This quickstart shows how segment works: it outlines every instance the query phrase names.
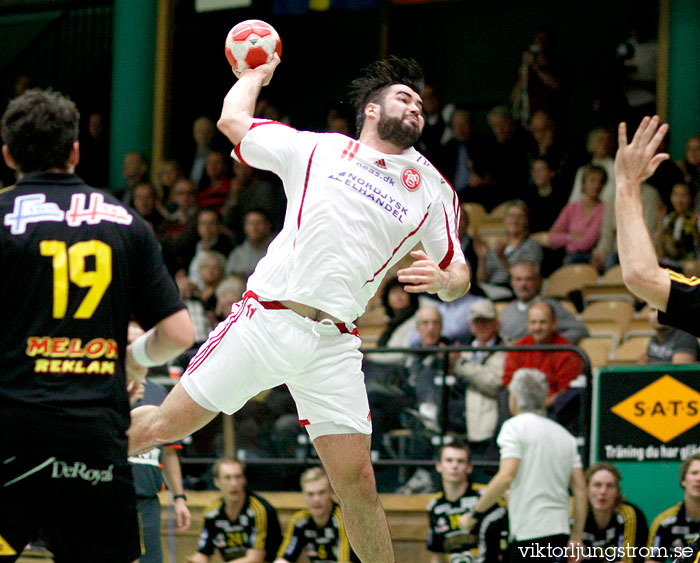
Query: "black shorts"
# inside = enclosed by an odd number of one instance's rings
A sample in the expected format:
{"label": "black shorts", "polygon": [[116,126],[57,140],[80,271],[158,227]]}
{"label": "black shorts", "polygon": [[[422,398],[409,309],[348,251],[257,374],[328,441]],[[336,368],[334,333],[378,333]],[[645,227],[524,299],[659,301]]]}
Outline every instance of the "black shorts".
{"label": "black shorts", "polygon": [[54,557],[55,563],[130,563],[140,557],[139,529],[131,469],[127,464],[117,466],[79,458],[67,459],[21,455],[13,456],[2,452],[0,459],[0,535],[18,555],[0,556],[1,563],[15,561],[26,545],[41,533]]}

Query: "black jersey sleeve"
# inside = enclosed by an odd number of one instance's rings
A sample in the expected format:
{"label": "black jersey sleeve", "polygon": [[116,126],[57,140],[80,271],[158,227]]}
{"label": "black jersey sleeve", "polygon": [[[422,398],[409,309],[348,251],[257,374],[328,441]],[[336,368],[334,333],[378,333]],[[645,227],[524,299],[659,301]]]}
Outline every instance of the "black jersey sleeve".
{"label": "black jersey sleeve", "polygon": [[427,549],[432,552],[440,553],[444,552],[443,544],[444,534],[438,530],[438,518],[434,510],[437,501],[430,503],[428,515],[429,521],[429,526],[427,542]]}
{"label": "black jersey sleeve", "polygon": [[635,558],[635,563],[642,563],[646,560],[641,554],[644,552],[640,549],[645,546],[648,538],[649,528],[645,516],[639,508],[633,505],[630,505],[634,510],[636,516],[635,545],[637,548],[637,555]]}
{"label": "black jersey sleeve", "polygon": [[276,510],[267,501],[256,495],[250,495],[250,504],[254,511],[255,515],[255,537],[251,547],[254,549],[263,550],[267,553],[267,557],[271,559],[275,556],[278,550],[282,539],[281,530]]}
{"label": "black jersey sleeve", "polygon": [[214,523],[215,517],[207,517],[205,520],[202,532],[200,536],[198,547],[198,552],[211,557],[214,554],[215,548],[213,540],[217,532]]}
{"label": "black jersey sleeve", "polygon": [[304,532],[304,512],[300,511],[294,515],[289,523],[288,527],[277,554],[277,558],[282,558],[288,561],[293,562],[297,561],[305,545]]}
{"label": "black jersey sleeve", "polygon": [[134,314],[144,329],[149,329],[160,321],[185,307],[179,296],[177,286],[168,271],[163,260],[160,246],[151,231],[143,222],[139,221],[134,227],[143,231],[139,236],[141,243],[139,250],[135,255],[136,262],[135,267],[136,274],[133,288],[134,300]]}
{"label": "black jersey sleeve", "polygon": [[666,312],[659,311],[659,322],[663,324],[681,329],[700,338],[700,323],[697,319],[700,315],[700,278],[688,278],[676,272],[669,270],[671,281],[671,288]]}

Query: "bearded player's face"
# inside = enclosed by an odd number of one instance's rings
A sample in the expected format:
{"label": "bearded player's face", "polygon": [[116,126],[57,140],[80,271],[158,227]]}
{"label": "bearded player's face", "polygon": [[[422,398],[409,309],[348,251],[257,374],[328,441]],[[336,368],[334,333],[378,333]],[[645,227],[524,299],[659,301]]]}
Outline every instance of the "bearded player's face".
{"label": "bearded player's face", "polygon": [[380,115],[377,124],[377,131],[380,138],[404,149],[411,147],[419,140],[424,125],[423,108],[421,97],[407,85],[395,84],[388,87],[380,104]]}

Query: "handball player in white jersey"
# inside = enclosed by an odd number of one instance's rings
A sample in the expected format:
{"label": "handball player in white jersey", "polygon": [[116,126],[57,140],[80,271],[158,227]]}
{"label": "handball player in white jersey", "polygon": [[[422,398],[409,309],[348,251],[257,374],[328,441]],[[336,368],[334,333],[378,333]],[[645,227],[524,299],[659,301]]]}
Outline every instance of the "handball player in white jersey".
{"label": "handball player in white jersey", "polygon": [[[449,302],[469,291],[469,272],[458,240],[459,204],[453,189],[424,157],[412,148],[422,133],[422,71],[416,62],[395,57],[374,63],[352,84],[359,141],[341,134],[298,131],[280,123],[252,118],[260,88],[269,82],[279,61],[277,57],[270,63],[242,73],[225,98],[218,128],[234,143],[233,158],[256,168],[272,171],[282,179],[288,202],[284,226],[248,281],[248,291],[193,358],[180,381],[160,407],[142,407],[131,412],[130,448],[134,453],[184,437],[208,423],[221,411],[231,415],[262,390],[286,383],[295,401],[300,421],[307,430],[339,497],[350,543],[363,562],[391,563],[395,561],[385,515],[379,500],[369,454],[371,419],[361,366],[360,339],[352,322],[362,313],[387,271],[410,251],[413,263],[397,273],[408,292],[430,292]],[[426,251],[411,251],[420,242]]]}

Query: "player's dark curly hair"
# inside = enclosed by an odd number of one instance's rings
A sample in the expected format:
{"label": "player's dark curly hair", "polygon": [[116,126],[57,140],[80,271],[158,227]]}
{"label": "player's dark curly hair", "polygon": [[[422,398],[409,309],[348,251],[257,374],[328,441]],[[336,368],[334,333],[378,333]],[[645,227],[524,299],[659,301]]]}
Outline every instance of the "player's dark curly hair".
{"label": "player's dark curly hair", "polygon": [[75,104],[68,98],[57,92],[31,89],[10,101],[1,121],[1,132],[3,140],[21,172],[26,173],[44,171],[54,168],[64,169],[69,158],[73,143],[78,140],[80,115]]}
{"label": "player's dark curly hair", "polygon": [[356,112],[356,131],[359,136],[363,126],[365,117],[364,112],[367,103],[377,103],[382,99],[387,87],[396,84],[405,84],[420,95],[422,93],[425,83],[423,72],[421,67],[415,60],[391,56],[387,59],[376,61],[364,69],[363,75],[352,82],[350,89],[350,96]]}

